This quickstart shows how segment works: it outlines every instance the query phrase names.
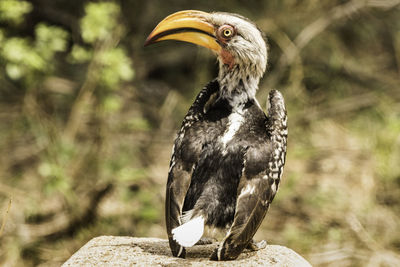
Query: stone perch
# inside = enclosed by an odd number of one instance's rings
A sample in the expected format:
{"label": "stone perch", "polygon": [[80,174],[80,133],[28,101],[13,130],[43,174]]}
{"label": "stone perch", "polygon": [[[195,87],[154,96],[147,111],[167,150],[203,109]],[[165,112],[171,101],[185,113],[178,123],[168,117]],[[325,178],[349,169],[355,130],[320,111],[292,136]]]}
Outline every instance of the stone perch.
{"label": "stone perch", "polygon": [[246,250],[234,261],[217,262],[208,260],[217,243],[206,245],[198,245],[187,249],[186,259],[172,257],[167,240],[155,238],[141,238],[118,236],[100,236],[91,240],[70,257],[62,266],[64,267],[69,266],[167,266],[171,267],[184,266],[206,266],[210,267],[215,266],[291,266],[302,267],[311,266],[305,259],[291,249],[277,245],[267,245],[267,247],[258,251],[253,252]]}

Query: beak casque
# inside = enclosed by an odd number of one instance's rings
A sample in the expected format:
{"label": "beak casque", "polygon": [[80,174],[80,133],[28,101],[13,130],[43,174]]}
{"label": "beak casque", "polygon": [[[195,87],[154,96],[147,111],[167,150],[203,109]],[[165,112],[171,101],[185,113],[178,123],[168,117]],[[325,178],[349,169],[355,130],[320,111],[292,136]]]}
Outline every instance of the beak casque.
{"label": "beak casque", "polygon": [[144,45],[146,46],[164,40],[176,40],[193,43],[210,49],[216,52],[221,52],[221,47],[216,40],[214,26],[204,19],[211,14],[208,13],[194,10],[186,10],[173,13],[160,22],[151,33],[146,40]]}

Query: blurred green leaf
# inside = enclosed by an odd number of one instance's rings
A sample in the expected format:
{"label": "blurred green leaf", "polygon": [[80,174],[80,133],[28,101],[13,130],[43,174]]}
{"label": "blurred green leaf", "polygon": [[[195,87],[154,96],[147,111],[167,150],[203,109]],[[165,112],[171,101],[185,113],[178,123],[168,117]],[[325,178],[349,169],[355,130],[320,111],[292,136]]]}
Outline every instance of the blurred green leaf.
{"label": "blurred green leaf", "polygon": [[0,45],[2,45],[2,43],[5,39],[4,32],[0,27]]}
{"label": "blurred green leaf", "polygon": [[120,98],[116,96],[109,96],[105,98],[103,103],[104,109],[104,111],[109,113],[113,113],[121,109],[122,105],[122,102]]}
{"label": "blurred green leaf", "polygon": [[146,177],[147,173],[145,169],[141,168],[140,168],[125,167],[118,171],[117,175],[117,179],[121,181],[127,181],[131,182],[136,181],[142,179]]}
{"label": "blurred green leaf", "polygon": [[152,206],[147,207],[140,210],[140,215],[141,219],[147,222],[152,222],[157,220],[159,216],[159,210],[157,209],[152,205]]}
{"label": "blurred green leaf", "polygon": [[70,181],[66,175],[66,169],[62,166],[56,163],[50,162],[44,162],[39,165],[38,169],[38,173],[45,178],[44,189],[47,194],[52,194],[56,192],[59,192],[67,196],[70,190]]}
{"label": "blurred green leaf", "polygon": [[124,124],[128,129],[133,131],[137,130],[142,131],[147,131],[151,130],[151,126],[149,122],[145,118],[139,117],[135,117],[133,118],[132,118]]}
{"label": "blurred green leaf", "polygon": [[7,74],[13,79],[18,79],[30,71],[41,71],[45,69],[46,63],[42,57],[35,51],[31,47],[27,39],[19,38],[10,38],[3,42],[3,45],[0,49],[2,57],[8,62],[6,65]]}
{"label": "blurred green leaf", "polygon": [[26,1],[18,0],[1,0],[0,3],[0,21],[4,21],[13,23],[18,24],[22,22],[24,18],[23,16],[27,13],[28,13],[33,9],[32,4]]}
{"label": "blurred green leaf", "polygon": [[50,164],[46,162],[43,162],[43,163],[39,165],[38,170],[39,174],[45,177],[52,175],[52,168]]}
{"label": "blurred green leaf", "polygon": [[117,17],[119,14],[120,10],[119,6],[114,3],[110,2],[101,2],[99,3],[90,3],[86,5],[85,10],[86,14],[84,18],[82,19],[81,24],[82,38],[88,43],[93,43],[97,41],[105,40],[112,34],[112,30],[116,27],[117,23]]}
{"label": "blurred green leaf", "polygon": [[15,64],[10,63],[6,65],[6,72],[9,77],[14,80],[18,80],[19,79],[24,75],[25,71],[20,66]]}
{"label": "blurred green leaf", "polygon": [[70,63],[83,63],[87,62],[92,59],[93,55],[93,52],[90,50],[83,47],[79,45],[73,45],[73,46],[68,58]]}
{"label": "blurred green leaf", "polygon": [[36,46],[38,50],[42,54],[44,58],[49,59],[53,56],[54,52],[60,52],[65,51],[67,43],[68,33],[64,30],[59,27],[46,25],[46,24],[41,23],[36,26],[35,30],[36,34]]}
{"label": "blurred green leaf", "polygon": [[132,79],[134,75],[134,73],[131,67],[131,61],[126,55],[124,51],[120,48],[116,48],[102,52],[99,56],[99,63],[103,65],[102,69],[101,80],[111,89],[117,90],[120,88],[116,85],[121,81],[128,81]]}
{"label": "blurred green leaf", "polygon": [[6,60],[6,72],[10,78],[16,80],[21,78],[26,75],[31,74],[36,71],[44,72],[50,70],[54,63],[51,59],[56,52],[60,52],[65,50],[68,36],[67,32],[58,27],[52,26],[48,26],[44,24],[40,24],[36,26],[36,35],[35,46],[30,39],[15,37],[5,39],[1,33],[0,38],[2,45],[0,48],[0,56]]}

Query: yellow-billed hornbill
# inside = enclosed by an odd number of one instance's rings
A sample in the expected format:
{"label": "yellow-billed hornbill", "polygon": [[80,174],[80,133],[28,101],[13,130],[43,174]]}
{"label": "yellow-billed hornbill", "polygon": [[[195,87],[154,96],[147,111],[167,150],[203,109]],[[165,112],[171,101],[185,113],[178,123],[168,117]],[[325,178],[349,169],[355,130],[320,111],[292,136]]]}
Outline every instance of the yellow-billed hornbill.
{"label": "yellow-billed hornbill", "polygon": [[191,247],[201,239],[205,227],[227,231],[224,238],[210,258],[214,260],[229,260],[236,259],[245,247],[256,249],[265,245],[265,241],[255,245],[252,239],[261,223],[278,188],[285,162],[287,135],[287,119],[283,96],[274,89],[269,93],[268,106],[268,115],[265,115],[255,97],[259,82],[265,71],[267,62],[267,47],[260,31],[251,21],[239,15],[219,12],[209,13],[191,10],[174,13],[162,20],[147,38],[145,45],[171,39],[189,42],[209,48],[217,54],[219,62],[219,73],[217,78],[211,82],[199,93],[184,119],[174,145],[168,177],[166,193],[166,223],[170,247],[174,256],[185,257],[185,247]]}

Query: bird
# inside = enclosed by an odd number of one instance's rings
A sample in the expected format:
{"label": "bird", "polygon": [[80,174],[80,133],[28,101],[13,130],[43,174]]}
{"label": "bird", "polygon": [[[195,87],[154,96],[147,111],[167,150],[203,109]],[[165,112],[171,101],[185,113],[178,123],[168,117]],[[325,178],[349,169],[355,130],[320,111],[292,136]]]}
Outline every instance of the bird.
{"label": "bird", "polygon": [[245,248],[255,250],[266,247],[266,241],[256,242],[252,239],[263,220],[278,189],[285,164],[288,131],[287,126],[287,113],[283,96],[278,90],[270,90],[267,102],[267,113],[264,112],[256,98],[259,82],[266,70],[268,51],[266,42],[263,34],[256,24],[241,15],[223,12],[207,12],[195,10],[184,10],[169,15],[158,24],[146,39],[144,46],[167,40],[174,40],[192,43],[210,49],[217,57],[219,64],[219,71],[217,77],[206,85],[198,94],[183,120],[173,146],[166,188],[165,213],[166,227],[172,256],[186,258],[186,249],[202,241],[206,233],[221,232],[223,238],[211,254],[210,259],[220,261],[235,260]]}

